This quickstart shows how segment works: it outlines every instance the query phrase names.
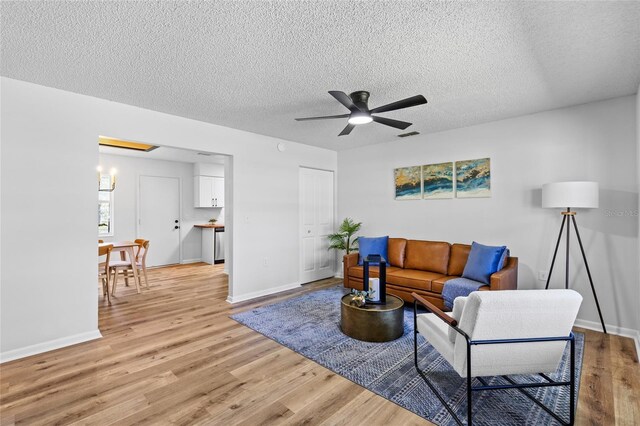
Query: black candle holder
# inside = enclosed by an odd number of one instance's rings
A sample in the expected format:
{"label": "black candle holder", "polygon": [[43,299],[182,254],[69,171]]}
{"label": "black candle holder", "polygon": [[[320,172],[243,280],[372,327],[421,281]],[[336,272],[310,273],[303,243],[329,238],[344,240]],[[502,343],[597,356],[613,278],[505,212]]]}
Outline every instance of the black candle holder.
{"label": "black candle holder", "polygon": [[365,292],[369,290],[369,271],[370,263],[378,263],[379,267],[379,292],[380,294],[379,301],[371,301],[367,299],[367,304],[379,304],[381,305],[386,304],[386,260],[380,255],[370,255],[363,259],[363,289]]}

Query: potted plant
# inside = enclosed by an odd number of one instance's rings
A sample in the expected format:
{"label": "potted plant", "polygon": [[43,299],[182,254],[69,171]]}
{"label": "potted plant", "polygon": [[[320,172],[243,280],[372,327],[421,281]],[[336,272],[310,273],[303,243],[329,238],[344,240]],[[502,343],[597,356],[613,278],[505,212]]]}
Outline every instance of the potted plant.
{"label": "potted plant", "polygon": [[[329,249],[334,249],[345,252],[347,254],[358,250],[358,237],[353,237],[360,229],[363,223],[359,222],[356,223],[352,218],[346,217],[340,225],[338,231],[335,233],[328,235],[329,243]],[[340,268],[340,275],[343,269],[344,268]]]}

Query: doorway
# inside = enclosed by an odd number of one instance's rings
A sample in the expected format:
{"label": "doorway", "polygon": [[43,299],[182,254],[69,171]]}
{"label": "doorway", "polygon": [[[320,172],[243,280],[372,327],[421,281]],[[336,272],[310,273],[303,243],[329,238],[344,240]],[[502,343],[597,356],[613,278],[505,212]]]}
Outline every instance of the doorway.
{"label": "doorway", "polygon": [[153,250],[149,250],[147,261],[147,265],[151,267],[176,264],[180,263],[181,256],[180,249],[181,245],[180,228],[181,183],[180,178],[172,177],[148,176],[140,175],[139,180],[139,211],[137,224],[138,230],[137,235],[144,235],[146,240],[153,241]]}
{"label": "doorway", "polygon": [[329,242],[327,236],[334,230],[334,173],[330,171],[301,167],[299,172],[300,228],[301,265],[300,280],[302,284],[326,278],[333,276],[335,272],[333,251],[328,250]]}

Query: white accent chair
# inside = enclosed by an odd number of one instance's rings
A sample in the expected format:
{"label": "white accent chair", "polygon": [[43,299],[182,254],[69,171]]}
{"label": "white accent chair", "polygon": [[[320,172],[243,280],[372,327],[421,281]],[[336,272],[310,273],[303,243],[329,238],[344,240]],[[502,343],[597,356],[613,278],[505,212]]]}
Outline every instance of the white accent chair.
{"label": "white accent chair", "polygon": [[[472,425],[472,392],[505,389],[518,389],[562,424],[573,425],[575,416],[575,344],[572,329],[583,297],[574,290],[557,290],[533,290],[477,291],[468,296],[455,299],[453,312],[445,313],[417,294],[413,293],[414,301],[414,362],[418,372],[458,424],[463,424],[419,367],[417,333],[421,334],[443,357],[467,383],[467,424]],[[563,419],[523,389],[546,386],[570,386],[569,422]],[[556,371],[562,358],[568,340],[570,344],[570,381],[554,381],[545,374]],[[517,383],[507,375],[512,374],[539,374],[545,381],[534,383]],[[484,380],[485,376],[502,376],[506,384],[490,385]],[[430,313],[418,314],[417,305],[423,305]],[[472,386],[472,378],[477,378],[482,386]]]}

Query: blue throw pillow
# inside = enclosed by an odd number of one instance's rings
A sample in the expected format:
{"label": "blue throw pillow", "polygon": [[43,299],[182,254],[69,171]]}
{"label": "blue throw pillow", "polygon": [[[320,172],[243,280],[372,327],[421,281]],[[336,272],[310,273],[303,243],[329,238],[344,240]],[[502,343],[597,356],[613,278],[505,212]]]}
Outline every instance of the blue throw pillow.
{"label": "blue throw pillow", "polygon": [[506,265],[507,257],[511,256],[510,255],[510,252],[508,248],[506,248],[503,253],[498,264],[498,270],[495,272],[502,270]]}
{"label": "blue throw pillow", "polygon": [[481,282],[486,284],[490,284],[490,276],[502,267],[501,260],[504,262],[503,255],[506,250],[506,246],[487,246],[473,242],[462,277]]}
{"label": "blue throw pillow", "polygon": [[[377,237],[373,238],[361,237],[358,239],[359,251],[359,260],[358,264],[362,265],[365,258],[370,255],[380,255],[383,259],[387,260],[388,256],[388,235],[383,237]],[[377,265],[377,262],[371,262],[370,265]]]}

